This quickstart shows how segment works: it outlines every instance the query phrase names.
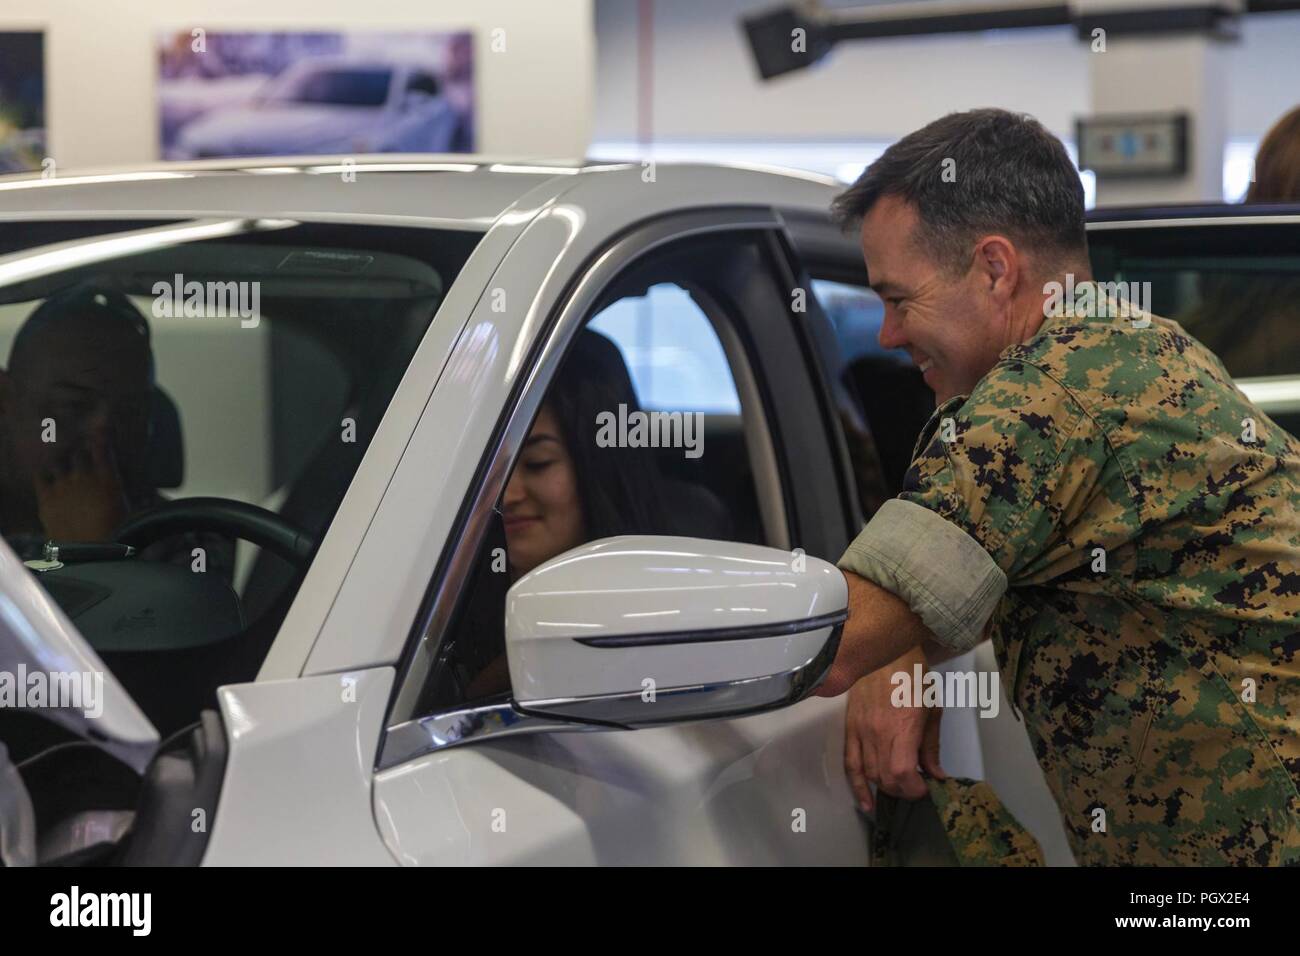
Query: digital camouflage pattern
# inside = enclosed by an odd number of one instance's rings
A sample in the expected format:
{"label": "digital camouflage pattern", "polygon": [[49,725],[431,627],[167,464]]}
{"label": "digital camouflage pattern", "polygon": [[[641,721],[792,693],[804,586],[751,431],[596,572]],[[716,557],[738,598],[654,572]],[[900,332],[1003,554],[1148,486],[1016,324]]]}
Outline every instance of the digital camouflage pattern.
{"label": "digital camouflage pattern", "polygon": [[1007,349],[970,395],[942,404],[923,433],[901,497],[931,509],[976,538],[1007,576],[1009,586],[988,623],[1007,695],[1024,721],[1080,864],[1300,864],[1300,446],[1235,388],[1220,361],[1173,322],[1158,318],[1049,318],[1031,341]]}
{"label": "digital camouflage pattern", "polygon": [[928,799],[910,802],[879,792],[875,817],[870,826],[872,866],[991,866],[1014,867],[1046,865],[1038,843],[1007,810],[986,782],[951,776],[940,781],[927,775]]}

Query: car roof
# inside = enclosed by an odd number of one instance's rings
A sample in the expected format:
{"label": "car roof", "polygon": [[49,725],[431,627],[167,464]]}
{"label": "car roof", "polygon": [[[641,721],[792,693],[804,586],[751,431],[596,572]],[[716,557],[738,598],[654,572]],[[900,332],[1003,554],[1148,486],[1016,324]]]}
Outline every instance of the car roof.
{"label": "car roof", "polygon": [[[67,172],[45,179],[38,175],[0,176],[0,218],[163,218],[217,215],[383,222],[484,230],[527,196],[531,208],[570,189],[575,177],[614,176],[626,178],[630,188],[644,183],[642,164],[591,160],[538,160],[470,154],[416,155],[388,154],[353,157],[330,156],[203,161]],[[717,203],[719,172],[726,169],[727,202],[824,209],[843,185],[828,176],[762,167],[663,163],[659,170],[672,169],[673,187],[687,206]],[[637,218],[638,207],[657,208],[647,189],[629,188],[620,201],[629,220]]]}

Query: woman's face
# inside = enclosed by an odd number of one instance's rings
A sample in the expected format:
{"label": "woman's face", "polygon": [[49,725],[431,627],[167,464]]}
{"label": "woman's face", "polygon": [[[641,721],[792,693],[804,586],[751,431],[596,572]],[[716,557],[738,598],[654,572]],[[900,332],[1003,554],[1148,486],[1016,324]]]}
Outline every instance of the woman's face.
{"label": "woman's face", "polygon": [[550,406],[544,405],[535,422],[506,488],[503,504],[508,559],[513,576],[522,575],[555,556],[587,541],[574,464],[563,441],[558,423]]}

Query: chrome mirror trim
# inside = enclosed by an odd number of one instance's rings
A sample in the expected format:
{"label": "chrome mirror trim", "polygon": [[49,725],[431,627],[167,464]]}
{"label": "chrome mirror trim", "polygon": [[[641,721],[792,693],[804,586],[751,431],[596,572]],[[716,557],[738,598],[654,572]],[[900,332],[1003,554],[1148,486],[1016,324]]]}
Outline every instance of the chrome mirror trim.
{"label": "chrome mirror trim", "polygon": [[417,718],[389,728],[382,745],[376,769],[383,770],[416,757],[463,744],[541,732],[588,731],[610,728],[532,714],[519,710],[512,701],[505,695],[482,703]]}
{"label": "chrome mirror trim", "polygon": [[[631,730],[687,721],[718,719],[755,714],[793,704],[808,696],[829,670],[838,649],[845,615],[841,612],[821,650],[805,664],[784,673],[722,683],[659,689],[653,702],[645,700],[640,692],[534,702],[526,708],[504,695],[471,707],[460,708],[414,719],[389,728],[375,769],[380,772],[418,757],[461,745],[537,733]],[[820,618],[799,623],[817,626]]]}
{"label": "chrome mirror trim", "polygon": [[522,712],[540,717],[586,721],[629,729],[686,721],[726,718],[758,713],[787,706],[804,698],[821,682],[834,660],[842,632],[844,617],[842,613],[823,646],[811,660],[786,672],[735,681],[657,689],[652,700],[647,700],[641,691],[613,695],[528,702],[527,706],[515,704]]}
{"label": "chrome mirror trim", "polygon": [[639,633],[598,637],[574,637],[575,641],[586,646],[602,648],[609,647],[626,647],[657,646],[687,643],[728,641],[792,635],[843,624],[847,617],[847,611],[841,610],[814,617],[771,624],[737,626],[691,631]]}

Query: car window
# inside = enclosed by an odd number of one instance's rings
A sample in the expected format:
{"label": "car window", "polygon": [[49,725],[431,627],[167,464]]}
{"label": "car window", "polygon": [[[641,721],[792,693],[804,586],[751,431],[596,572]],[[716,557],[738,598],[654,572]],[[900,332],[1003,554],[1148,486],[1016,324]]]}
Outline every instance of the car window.
{"label": "car window", "polygon": [[710,322],[684,288],[670,282],[652,286],[644,296],[623,298],[605,308],[591,320],[590,327],[612,339],[621,351],[643,409],[670,410],[688,409],[707,413],[739,415],[740,403],[724,350]]}
{"label": "car window", "polygon": [[905,349],[883,349],[878,340],[885,309],[878,295],[866,285],[814,277],[811,283],[818,302],[834,328],[844,362],[843,387],[856,401],[867,426],[864,433],[846,427],[845,435],[866,518],[873,510],[870,505],[879,499],[882,491],[887,498],[900,492],[915,441],[934,408],[934,398]]}
{"label": "car window", "polygon": [[660,281],[612,298],[592,316],[572,342],[520,454],[453,621],[441,645],[417,713],[438,712],[510,691],[503,625],[506,590],[516,576],[579,544],[620,534],[648,533],[767,543],[752,467],[745,415],[762,414],[741,400],[733,366],[713,321],[690,290],[678,282]]}
{"label": "car window", "polygon": [[308,104],[373,107],[383,105],[387,100],[392,77],[391,69],[373,68],[367,69],[310,70],[293,79],[273,96],[274,101]]}
{"label": "car window", "polygon": [[[0,247],[10,251],[0,272],[0,484],[0,530],[160,730],[190,722],[218,684],[253,678],[431,318],[476,241],[473,233],[234,220],[227,223],[119,224],[119,233],[104,236],[102,224],[41,230],[42,244],[21,246],[26,225],[0,226]],[[115,254],[109,244],[130,240],[132,255]],[[58,259],[41,254],[61,241]]]}
{"label": "car window", "polygon": [[1184,230],[1188,235],[1172,243],[1162,230],[1147,230],[1155,235],[1113,237],[1095,233],[1090,237],[1097,280],[1125,284],[1151,312],[1174,320],[1214,352],[1241,387],[1284,427],[1300,436],[1300,258],[1274,227],[1250,233],[1219,226],[1213,230]]}

